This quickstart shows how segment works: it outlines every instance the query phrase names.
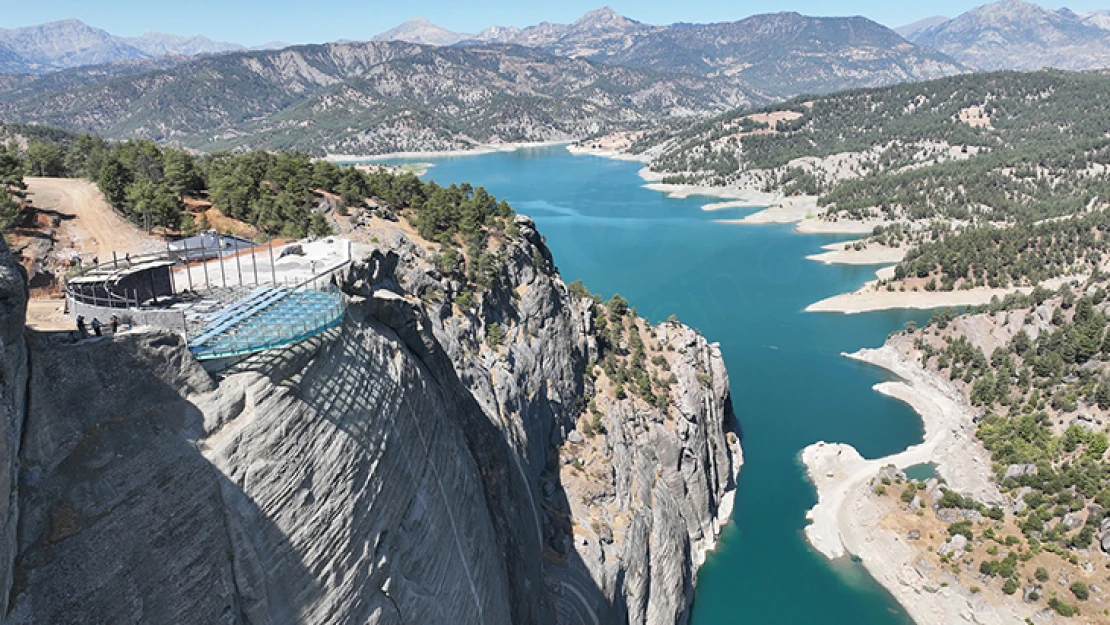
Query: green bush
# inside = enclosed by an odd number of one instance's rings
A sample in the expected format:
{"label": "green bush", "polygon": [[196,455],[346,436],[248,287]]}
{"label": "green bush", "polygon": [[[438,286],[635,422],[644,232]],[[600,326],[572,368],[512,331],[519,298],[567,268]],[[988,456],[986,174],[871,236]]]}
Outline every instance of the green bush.
{"label": "green bush", "polygon": [[1070,617],[1075,615],[1076,609],[1072,606],[1056,597],[1053,597],[1048,600],[1048,605],[1060,615],[1066,617]]}
{"label": "green bush", "polygon": [[1089,599],[1090,595],[1089,587],[1083,582],[1077,581],[1072,583],[1069,587],[1070,590],[1076,598],[1082,601],[1085,601]]}
{"label": "green bush", "polygon": [[502,344],[505,337],[504,332],[499,323],[493,322],[487,326],[486,337],[488,343],[492,346],[498,346]]}
{"label": "green bush", "polygon": [[963,535],[970,541],[974,539],[971,521],[960,521],[950,524],[948,529],[950,536]]}

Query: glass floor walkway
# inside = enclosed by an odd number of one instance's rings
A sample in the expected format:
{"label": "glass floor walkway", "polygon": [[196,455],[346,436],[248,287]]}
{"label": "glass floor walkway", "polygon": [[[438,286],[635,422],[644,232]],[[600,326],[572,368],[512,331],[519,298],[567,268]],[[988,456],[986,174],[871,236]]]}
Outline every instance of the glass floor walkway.
{"label": "glass floor walkway", "polygon": [[264,286],[258,288],[245,298],[207,317],[204,328],[189,340],[189,348],[198,360],[211,360],[251,354],[298,342],[322,333],[339,324],[343,316],[345,304],[342,294],[336,289],[322,290],[303,288],[298,289]]}

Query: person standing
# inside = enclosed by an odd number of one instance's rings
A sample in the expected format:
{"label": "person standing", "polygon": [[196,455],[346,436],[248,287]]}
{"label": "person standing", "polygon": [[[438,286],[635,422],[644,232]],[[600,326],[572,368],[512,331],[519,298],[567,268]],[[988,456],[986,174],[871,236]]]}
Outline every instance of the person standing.
{"label": "person standing", "polygon": [[111,329],[113,335],[118,333],[119,319],[117,315],[113,314],[110,319],[110,323]]}
{"label": "person standing", "polygon": [[82,315],[78,315],[76,321],[77,328],[80,339],[88,338],[88,332],[86,327],[84,318]]}
{"label": "person standing", "polygon": [[94,317],[91,323],[91,326],[96,337],[102,336],[101,323],[98,318]]}

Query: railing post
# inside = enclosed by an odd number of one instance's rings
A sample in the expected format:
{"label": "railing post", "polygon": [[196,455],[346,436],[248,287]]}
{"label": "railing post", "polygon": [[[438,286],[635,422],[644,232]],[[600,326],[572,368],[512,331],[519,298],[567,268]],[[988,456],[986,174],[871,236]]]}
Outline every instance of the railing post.
{"label": "railing post", "polygon": [[227,289],[226,274],[222,256],[222,242],[217,233],[217,238],[216,242],[217,246],[217,254],[219,262],[223,287],[223,288]]}
{"label": "railing post", "polygon": [[208,274],[206,253],[204,236],[201,234],[201,256],[200,260],[204,272],[205,282],[205,288],[207,291],[211,291],[211,285]]}
{"label": "railing post", "polygon": [[277,287],[278,285],[276,277],[276,266],[273,254],[272,238],[268,242],[270,262],[271,263],[272,283]]}
{"label": "railing post", "polygon": [[191,277],[191,268],[189,264],[189,253],[187,241],[187,238],[182,240],[184,253],[184,265],[186,269],[187,277],[190,291],[195,291]]}
{"label": "railing post", "polygon": [[[172,270],[173,265],[170,266],[169,272],[171,284],[171,293],[176,295],[176,284],[173,269]],[[170,244],[167,238],[166,240],[166,248],[167,260],[172,262],[172,254],[170,248]]]}
{"label": "railing post", "polygon": [[241,252],[239,246],[238,241],[236,241],[234,252],[235,257],[236,261],[239,286],[242,287],[243,285],[241,264],[240,261],[240,256]]}

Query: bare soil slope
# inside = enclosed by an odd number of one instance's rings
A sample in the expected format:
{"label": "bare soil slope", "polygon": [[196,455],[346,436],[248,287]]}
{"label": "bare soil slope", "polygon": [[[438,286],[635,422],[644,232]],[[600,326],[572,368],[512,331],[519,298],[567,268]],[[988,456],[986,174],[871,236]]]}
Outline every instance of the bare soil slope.
{"label": "bare soil slope", "polygon": [[73,249],[85,255],[97,255],[102,261],[110,258],[113,251],[119,254],[148,252],[156,250],[164,245],[155,238],[148,235],[126,220],[109,205],[97,187],[89,181],[76,179],[40,178],[30,177],[25,179],[33,205],[40,210],[56,211],[64,216],[59,227],[57,239],[61,245],[67,247],[72,243]]}

